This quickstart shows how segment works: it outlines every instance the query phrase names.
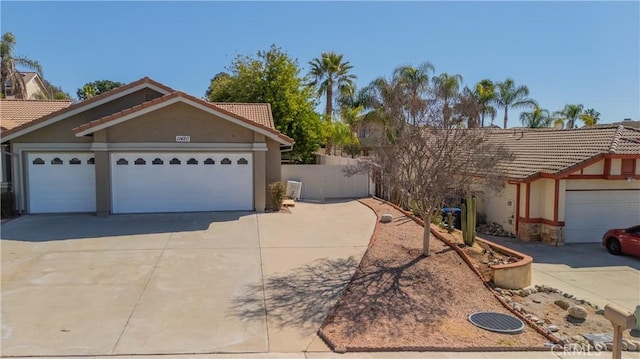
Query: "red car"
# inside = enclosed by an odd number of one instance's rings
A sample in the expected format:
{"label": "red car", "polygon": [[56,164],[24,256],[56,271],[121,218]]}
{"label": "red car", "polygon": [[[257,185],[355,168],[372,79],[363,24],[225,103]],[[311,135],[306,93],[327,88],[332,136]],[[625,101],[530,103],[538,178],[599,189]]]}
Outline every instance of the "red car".
{"label": "red car", "polygon": [[616,255],[623,254],[627,254],[640,257],[640,224],[626,229],[613,229],[606,232],[603,237],[602,241],[602,245],[607,248],[610,253]]}

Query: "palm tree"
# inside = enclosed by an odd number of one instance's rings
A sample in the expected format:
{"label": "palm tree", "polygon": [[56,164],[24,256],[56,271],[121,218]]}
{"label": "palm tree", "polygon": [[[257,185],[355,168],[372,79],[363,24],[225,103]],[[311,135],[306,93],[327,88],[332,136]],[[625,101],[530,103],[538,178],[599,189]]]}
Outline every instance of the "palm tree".
{"label": "palm tree", "polygon": [[504,109],[504,120],[503,127],[506,128],[508,121],[508,110],[511,108],[523,108],[535,106],[536,102],[528,97],[529,91],[527,87],[523,85],[519,86],[516,86],[513,79],[507,78],[505,81],[496,83],[496,92],[494,102],[497,107]]}
{"label": "palm tree", "polygon": [[565,128],[571,129],[575,128],[576,122],[579,118],[580,119],[583,112],[583,105],[579,104],[567,104],[561,111],[557,111],[556,114],[562,122]]}
{"label": "palm tree", "polygon": [[492,119],[495,118],[496,112],[495,108],[489,104],[493,102],[495,95],[495,85],[490,79],[484,79],[476,84],[475,91],[476,97],[481,107],[481,111],[480,115],[481,119],[481,127],[484,127],[484,119],[487,114],[492,116]]}
{"label": "palm tree", "polygon": [[443,127],[448,127],[451,116],[451,101],[456,99],[459,95],[460,91],[460,85],[464,78],[458,74],[450,75],[447,73],[443,73],[433,78],[434,91],[437,98],[441,99],[442,103],[443,123]]}
{"label": "palm tree", "polygon": [[585,125],[589,127],[593,127],[596,125],[600,118],[600,113],[594,109],[592,108],[586,110],[582,113],[581,118]]}
{"label": "palm tree", "polygon": [[520,115],[520,119],[523,125],[524,126],[530,128],[539,128],[548,127],[552,124],[554,120],[549,111],[545,109],[540,108],[539,106],[535,106],[534,110],[530,112],[522,112]]}
{"label": "palm tree", "polygon": [[26,97],[26,85],[22,76],[16,69],[16,64],[25,68],[35,70],[42,79],[42,67],[37,61],[29,59],[25,57],[15,56],[13,52],[16,42],[15,36],[10,32],[4,33],[0,41],[0,56],[1,60],[0,71],[0,95],[4,98],[6,95],[6,87],[9,83],[12,88],[12,92],[18,99],[22,99]]}
{"label": "palm tree", "polygon": [[343,55],[333,52],[323,53],[320,58],[316,58],[309,62],[310,67],[311,65],[310,75],[312,79],[308,84],[317,88],[318,96],[326,95],[326,102],[325,115],[327,121],[331,121],[333,112],[334,92],[337,86],[338,93],[342,95],[352,93],[354,84],[352,81],[358,77],[348,72],[354,67],[347,61],[343,63]]}

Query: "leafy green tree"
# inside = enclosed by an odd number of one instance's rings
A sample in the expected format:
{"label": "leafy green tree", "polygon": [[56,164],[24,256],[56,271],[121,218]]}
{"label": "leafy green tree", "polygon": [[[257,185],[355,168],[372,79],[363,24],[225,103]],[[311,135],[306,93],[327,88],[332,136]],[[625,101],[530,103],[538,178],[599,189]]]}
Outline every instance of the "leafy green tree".
{"label": "leafy green tree", "polygon": [[42,67],[39,62],[25,57],[15,55],[14,50],[16,43],[16,37],[10,32],[5,32],[0,41],[0,56],[1,60],[0,69],[0,94],[3,99],[6,95],[6,87],[9,83],[12,87],[12,94],[19,99],[23,99],[27,97],[26,85],[22,76],[16,68],[16,65],[36,71],[42,79]]}
{"label": "leafy green tree", "polygon": [[481,111],[480,115],[481,119],[481,127],[484,127],[484,123],[485,115],[490,115],[492,118],[492,124],[494,119],[496,115],[496,110],[491,104],[495,97],[495,85],[490,79],[484,79],[476,84],[475,88],[475,92],[478,102],[481,107]]}
{"label": "leafy green tree", "polygon": [[507,78],[505,81],[496,83],[496,92],[494,100],[494,104],[498,107],[504,109],[504,120],[503,127],[507,129],[508,117],[508,110],[512,108],[528,108],[536,105],[535,101],[529,98],[529,90],[525,85],[516,86],[513,79]]}
{"label": "leafy green tree", "polygon": [[520,115],[520,119],[523,125],[524,126],[530,128],[539,128],[548,127],[554,122],[554,118],[551,115],[548,110],[536,106],[533,110],[529,112],[522,112]]}
{"label": "leafy green tree", "polygon": [[323,52],[320,58],[316,58],[309,62],[311,68],[309,74],[311,79],[309,85],[317,89],[318,96],[326,96],[325,113],[325,120],[332,121],[335,89],[339,95],[351,95],[354,91],[354,85],[353,81],[358,77],[348,72],[354,67],[347,61],[343,61],[343,55],[332,52]]}
{"label": "leafy green tree", "polygon": [[77,90],[76,94],[80,100],[85,100],[124,85],[124,83],[116,81],[106,80],[96,80],[98,81],[89,82],[87,83]]}
{"label": "leafy green tree", "polygon": [[325,131],[320,116],[314,111],[315,103],[315,95],[313,89],[305,84],[305,79],[300,76],[300,67],[296,61],[274,44],[266,51],[259,51],[256,56],[239,56],[233,60],[224,73],[217,74],[211,81],[210,85],[205,94],[208,100],[214,102],[231,102],[270,103],[276,129],[294,139],[295,144],[290,155],[291,160],[298,163],[313,163],[315,159],[314,152],[318,150],[320,145],[324,139]]}
{"label": "leafy green tree", "polygon": [[583,111],[583,105],[579,104],[568,104],[561,110],[556,112],[556,114],[559,118],[558,124],[562,123],[564,128],[572,129],[576,127],[576,121],[582,117]]}
{"label": "leafy green tree", "polygon": [[452,114],[452,102],[457,101],[460,91],[460,86],[463,80],[462,76],[458,74],[451,75],[447,73],[443,73],[434,77],[432,81],[436,98],[442,101],[442,107],[443,123],[444,127],[448,127],[450,123],[450,119]]}
{"label": "leafy green tree", "polygon": [[600,113],[594,109],[592,108],[586,110],[582,113],[581,118],[584,124],[589,127],[593,127],[596,125],[600,118]]}

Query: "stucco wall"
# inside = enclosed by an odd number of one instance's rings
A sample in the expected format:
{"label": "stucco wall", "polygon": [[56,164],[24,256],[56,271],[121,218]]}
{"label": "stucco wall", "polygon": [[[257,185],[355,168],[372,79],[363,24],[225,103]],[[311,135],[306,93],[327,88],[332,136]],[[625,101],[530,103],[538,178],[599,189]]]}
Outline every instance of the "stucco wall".
{"label": "stucco wall", "polygon": [[[604,174],[604,160],[601,160],[596,163],[586,167],[582,170],[582,174],[587,175],[600,175]],[[581,174],[579,170],[577,174]]]}
{"label": "stucco wall", "polygon": [[123,110],[144,102],[145,93],[157,93],[150,89],[144,89],[128,95],[70,117],[66,119],[16,138],[11,142],[18,143],[86,143],[92,142],[92,137],[86,136],[77,138],[71,129],[86,123]]}
{"label": "stucco wall", "polygon": [[[530,218],[543,218],[553,220],[554,210],[554,203],[555,181],[552,179],[539,179],[532,182],[530,186],[530,210],[529,214]],[[521,212],[521,216],[523,216],[525,212]]]}
{"label": "stucco wall", "polygon": [[[496,191],[490,190],[483,193],[481,197],[481,204],[478,212],[485,214],[487,222],[500,224],[505,230],[510,232],[515,233],[515,216],[516,194],[516,185],[512,184],[506,184],[502,191]],[[511,201],[511,205],[507,204]]]}
{"label": "stucco wall", "polygon": [[622,161],[621,159],[615,159],[615,158],[611,160],[611,175],[621,175],[621,171]]}
{"label": "stucco wall", "polygon": [[190,143],[222,142],[227,143],[250,143],[254,142],[253,131],[220,118],[184,103],[176,103],[105,129],[108,142],[175,142],[177,136],[190,136]]}

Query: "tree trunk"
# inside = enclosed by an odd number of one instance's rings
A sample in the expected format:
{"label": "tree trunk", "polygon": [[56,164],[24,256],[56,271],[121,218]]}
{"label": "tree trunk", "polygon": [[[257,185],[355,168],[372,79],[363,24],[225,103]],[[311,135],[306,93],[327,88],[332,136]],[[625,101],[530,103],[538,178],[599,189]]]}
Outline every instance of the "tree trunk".
{"label": "tree trunk", "polygon": [[485,115],[484,110],[481,114],[481,127],[484,127],[484,121]]}
{"label": "tree trunk", "polygon": [[332,111],[333,91],[332,86],[327,87],[326,96],[326,105],[325,110],[326,120],[329,122],[333,121],[332,120]]}
{"label": "tree trunk", "polygon": [[505,106],[504,117],[504,127],[502,128],[506,129],[507,127],[508,118],[507,114],[508,110],[508,107]]}
{"label": "tree trunk", "polygon": [[426,257],[430,256],[430,217],[429,215],[430,211],[425,211],[425,212],[422,217],[423,217],[424,224],[423,235],[423,255]]}
{"label": "tree trunk", "polygon": [[[332,104],[333,90],[332,86],[328,86],[326,93],[326,97],[325,118],[327,122],[331,123],[332,119]],[[331,138],[327,138],[327,140],[325,148],[325,154],[327,155],[331,155],[331,151],[332,147]]]}

